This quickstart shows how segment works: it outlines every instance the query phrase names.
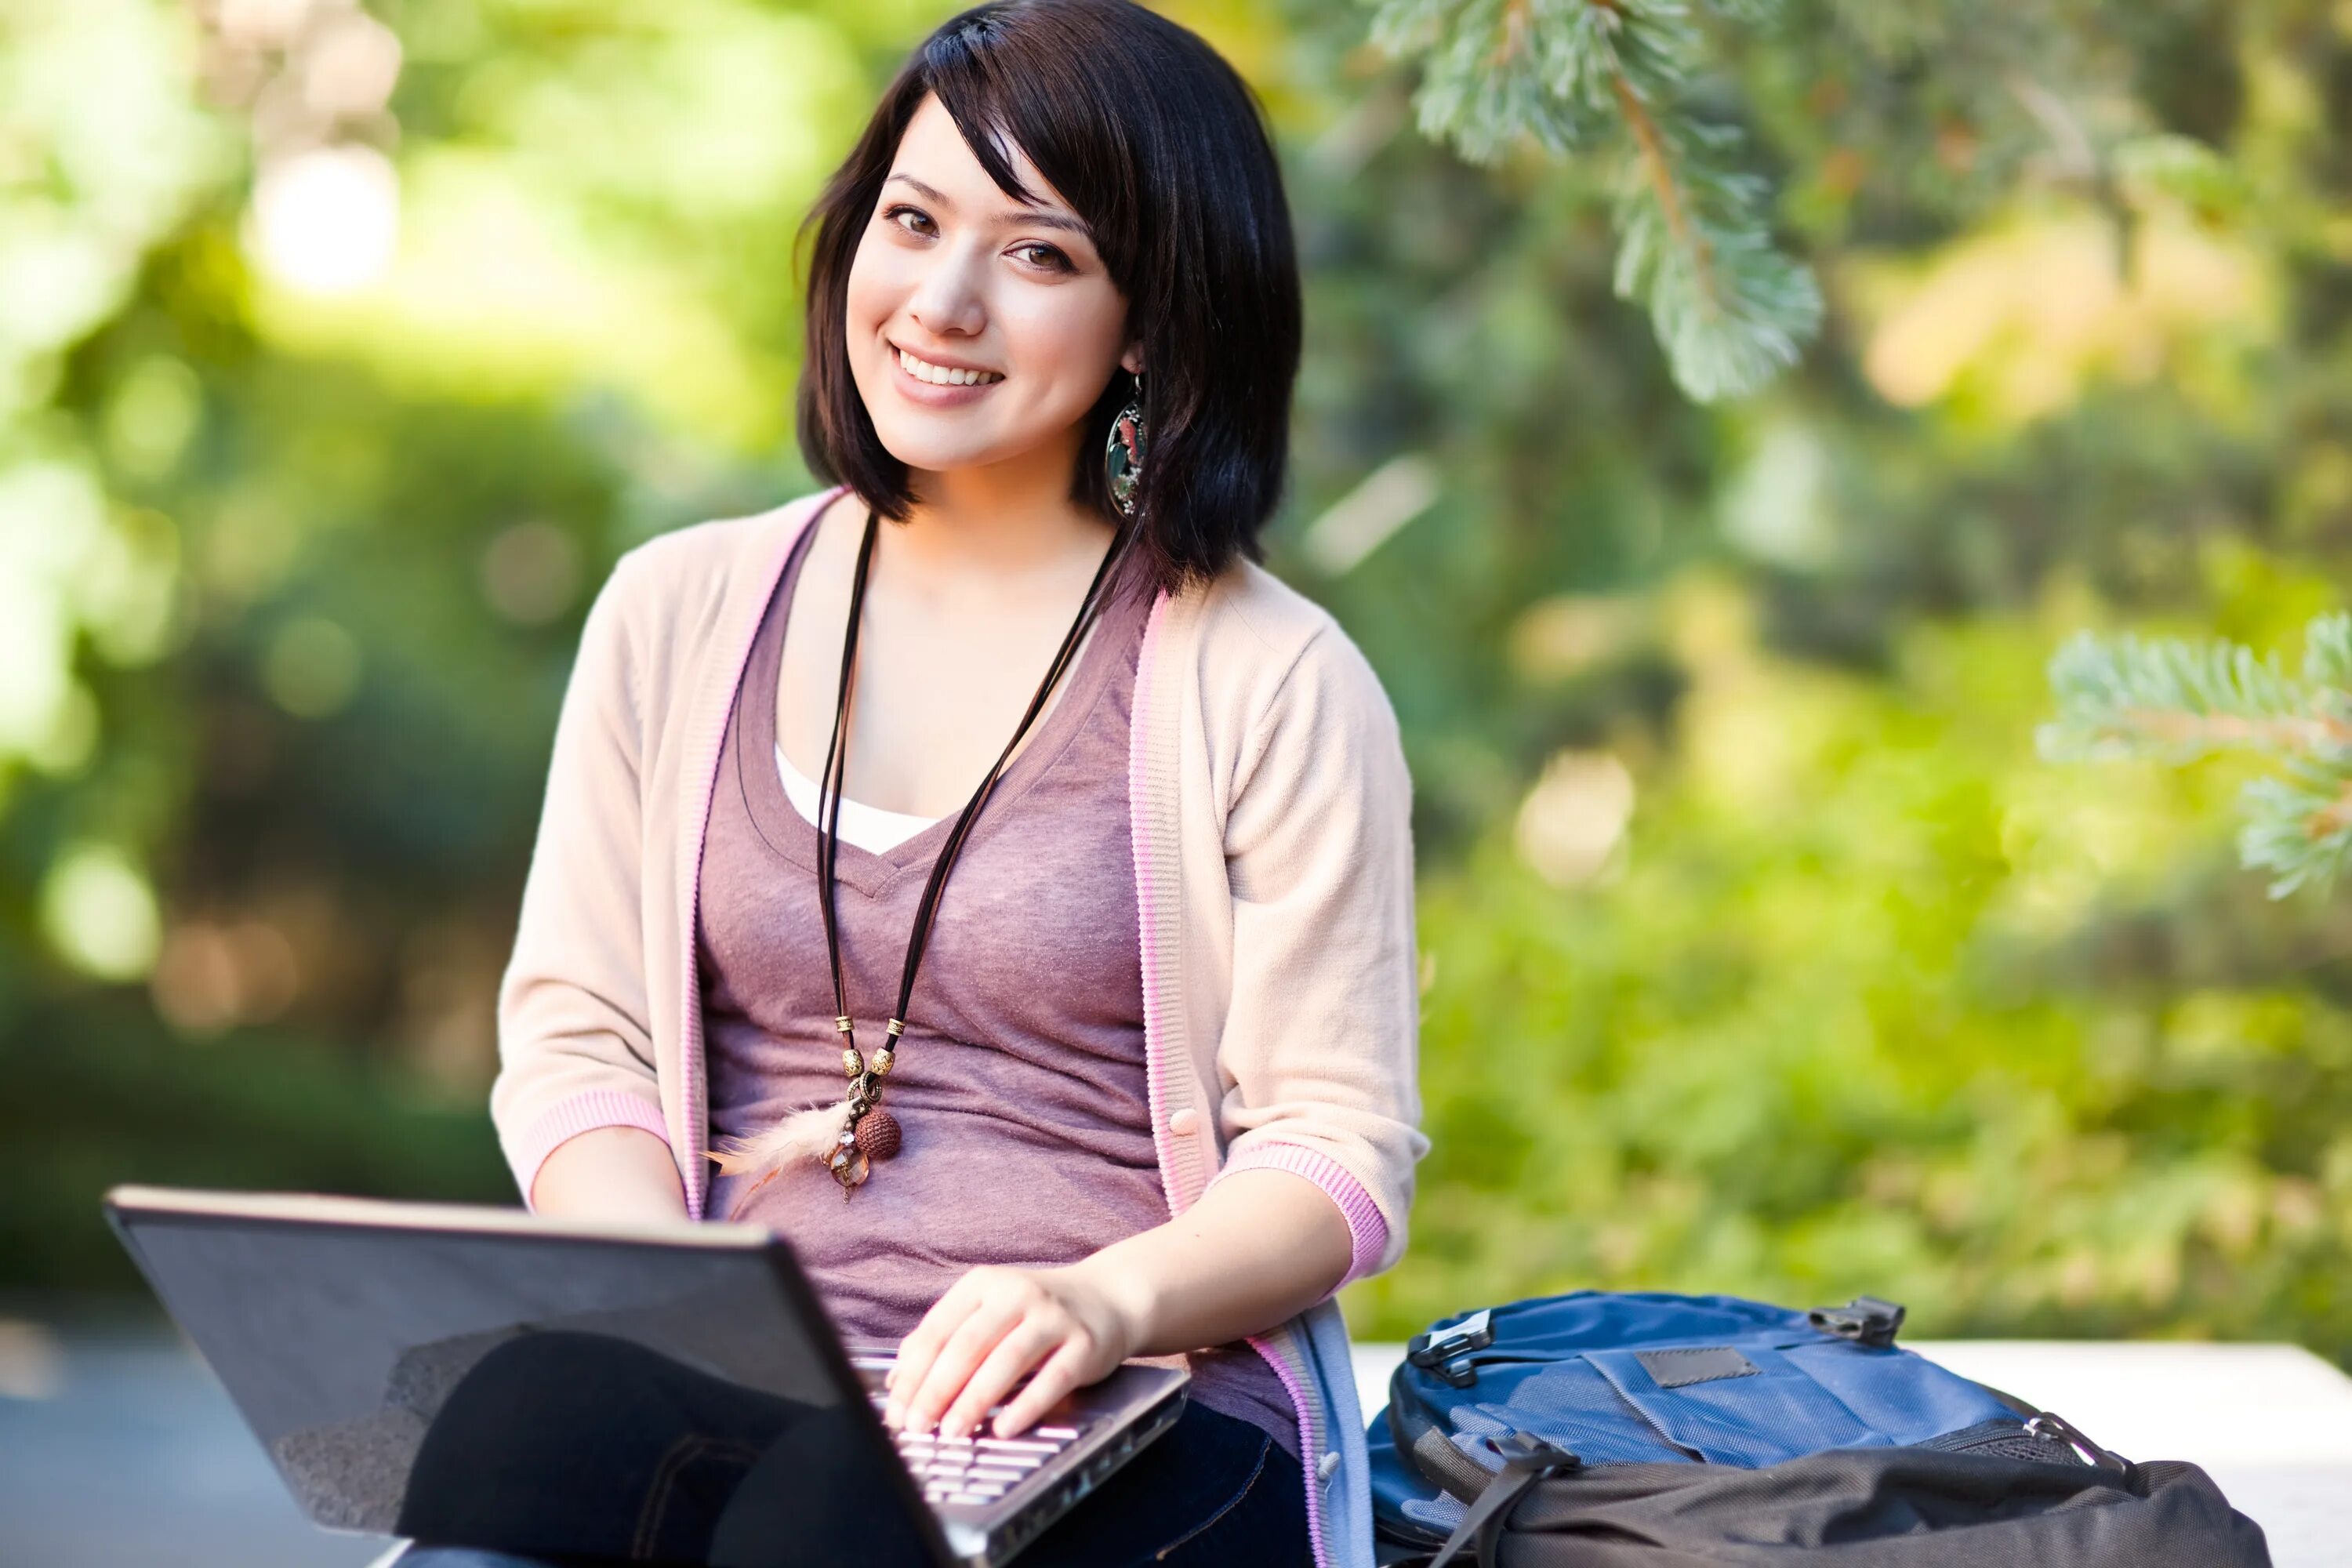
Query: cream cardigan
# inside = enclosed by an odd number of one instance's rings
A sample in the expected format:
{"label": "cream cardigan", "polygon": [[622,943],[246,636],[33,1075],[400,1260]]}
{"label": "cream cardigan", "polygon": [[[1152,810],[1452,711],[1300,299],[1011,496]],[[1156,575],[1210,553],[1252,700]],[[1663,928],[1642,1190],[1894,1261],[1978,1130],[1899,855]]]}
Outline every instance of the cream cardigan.
{"label": "cream cardigan", "polygon": [[[1161,1180],[1171,1214],[1188,1207],[1216,1175],[1254,1166],[1290,1170],[1328,1194],[1355,1243],[1349,1280],[1391,1266],[1403,1250],[1415,1163],[1425,1151],[1417,1086],[1417,984],[1409,778],[1387,697],[1361,653],[1327,613],[1245,559],[1210,583],[1154,602],[1137,673],[1129,783],[1143,972],[1147,1077]],[[499,1068],[490,1111],[522,1193],[560,1142],[599,1125],[634,1125],[664,1137],[677,1158],[690,1213],[699,1218],[709,1182],[707,1102],[695,929],[702,846],[721,738],[753,637],[795,536],[839,490],[824,490],[761,514],[705,523],[656,538],[623,557],[592,606],[558,721],[546,798],[499,1005]],[[1365,1448],[1342,1320],[1329,1299],[1251,1341],[1278,1372],[1298,1410],[1318,1568],[1360,1568],[1373,1562]]]}

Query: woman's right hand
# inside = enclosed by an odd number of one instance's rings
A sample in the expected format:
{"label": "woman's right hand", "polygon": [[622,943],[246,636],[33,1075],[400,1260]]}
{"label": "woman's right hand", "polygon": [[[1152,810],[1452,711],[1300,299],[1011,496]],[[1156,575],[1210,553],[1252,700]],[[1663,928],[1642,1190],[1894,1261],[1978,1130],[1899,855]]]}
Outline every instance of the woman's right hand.
{"label": "woman's right hand", "polygon": [[667,1143],[653,1132],[633,1126],[597,1127],[564,1141],[542,1162],[533,1182],[529,1202],[534,1213],[597,1221],[681,1220],[687,1217],[685,1194]]}

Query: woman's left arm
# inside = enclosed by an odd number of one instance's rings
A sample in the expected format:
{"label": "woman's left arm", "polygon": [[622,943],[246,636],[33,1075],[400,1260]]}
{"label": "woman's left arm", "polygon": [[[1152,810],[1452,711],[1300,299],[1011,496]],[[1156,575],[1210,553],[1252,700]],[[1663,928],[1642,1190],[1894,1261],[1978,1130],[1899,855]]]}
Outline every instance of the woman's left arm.
{"label": "woman's left arm", "polygon": [[1000,1435],[1022,1429],[1068,1390],[1106,1375],[1123,1359],[1219,1344],[1264,1331],[1393,1260],[1401,1251],[1413,1166],[1428,1145],[1418,1127],[1417,998],[1409,779],[1392,711],[1371,668],[1335,624],[1327,624],[1276,680],[1232,767],[1223,844],[1233,916],[1231,991],[1217,1059],[1227,1089],[1217,1110],[1223,1168],[1183,1214],[1062,1268],[973,1268],[940,1300],[901,1347],[892,1384],[892,1419],[967,1432],[1034,1366],[1038,1373],[996,1419]]}
{"label": "woman's left arm", "polygon": [[1125,1360],[1231,1342],[1283,1321],[1329,1296],[1349,1267],[1353,1244],[1348,1222],[1318,1187],[1286,1172],[1258,1168],[1213,1183],[1185,1213],[1061,1268],[982,1267],[964,1273],[902,1343],[891,1378],[890,1420],[957,1436],[971,1432],[1031,1367],[1037,1373],[993,1424],[997,1436],[1023,1431],[1066,1393],[1106,1376]]}

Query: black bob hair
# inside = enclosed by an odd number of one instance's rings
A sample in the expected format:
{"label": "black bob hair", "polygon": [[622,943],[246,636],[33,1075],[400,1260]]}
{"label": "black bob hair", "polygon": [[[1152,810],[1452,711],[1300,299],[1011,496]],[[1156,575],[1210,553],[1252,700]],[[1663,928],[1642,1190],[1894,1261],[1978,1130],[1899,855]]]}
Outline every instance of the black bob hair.
{"label": "black bob hair", "polygon": [[[1224,570],[1237,552],[1261,560],[1257,534],[1281,498],[1287,463],[1289,405],[1300,352],[1301,311],[1295,244],[1276,161],[1255,100],[1237,73],[1196,34],[1128,0],[997,0],[950,17],[908,58],[801,227],[816,229],[807,288],[805,357],[798,390],[797,426],[803,457],[820,480],[847,485],[883,515],[905,522],[915,500],[905,466],[883,447],[849,372],[845,295],[852,262],[908,122],[927,94],[936,94],[982,167],[1011,198],[1031,205],[1043,195],[1024,189],[996,137],[1016,145],[1083,220],[1129,311],[1125,337],[1140,340],[1147,440],[1132,547],[1159,585],[1173,591]],[[1113,418],[1132,395],[1134,377],[1116,366],[1080,444],[1070,497],[1118,522],[1102,456]]]}

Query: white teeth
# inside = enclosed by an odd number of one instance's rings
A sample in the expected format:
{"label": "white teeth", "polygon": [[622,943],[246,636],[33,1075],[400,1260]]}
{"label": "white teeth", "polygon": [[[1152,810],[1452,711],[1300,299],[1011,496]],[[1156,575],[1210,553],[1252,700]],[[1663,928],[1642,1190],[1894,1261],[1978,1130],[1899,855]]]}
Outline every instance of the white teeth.
{"label": "white teeth", "polygon": [[971,384],[1002,379],[1000,374],[984,371],[959,370],[932,364],[919,359],[904,350],[899,350],[901,366],[917,378],[935,384],[950,385]]}

